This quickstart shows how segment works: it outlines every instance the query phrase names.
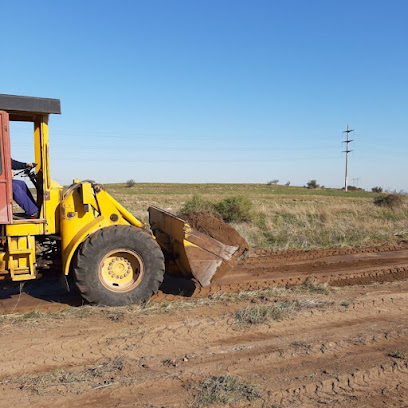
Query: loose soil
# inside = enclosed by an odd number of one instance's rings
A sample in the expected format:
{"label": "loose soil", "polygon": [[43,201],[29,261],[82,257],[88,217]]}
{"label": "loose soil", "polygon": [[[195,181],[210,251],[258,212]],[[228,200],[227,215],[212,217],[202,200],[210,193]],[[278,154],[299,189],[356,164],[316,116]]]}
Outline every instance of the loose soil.
{"label": "loose soil", "polygon": [[242,248],[249,249],[248,243],[245,241],[235,229],[223,221],[221,217],[215,214],[199,212],[193,212],[180,215],[180,218],[188,222],[190,226],[200,232],[208,235],[226,245],[237,246]]}
{"label": "loose soil", "polygon": [[[408,407],[408,248],[407,244],[359,249],[335,249],[308,251],[252,251],[234,270],[207,289],[196,287],[192,282],[166,278],[166,283],[146,307],[101,308],[82,306],[77,294],[67,295],[52,279],[25,284],[22,291],[14,285],[0,291],[1,301],[0,335],[3,346],[0,352],[0,406],[39,407],[197,407],[204,404],[201,395],[205,381],[232,377],[249,388],[234,402],[213,406],[253,407]],[[284,304],[288,313],[256,324],[246,324],[236,318],[243,311],[270,310]]]}

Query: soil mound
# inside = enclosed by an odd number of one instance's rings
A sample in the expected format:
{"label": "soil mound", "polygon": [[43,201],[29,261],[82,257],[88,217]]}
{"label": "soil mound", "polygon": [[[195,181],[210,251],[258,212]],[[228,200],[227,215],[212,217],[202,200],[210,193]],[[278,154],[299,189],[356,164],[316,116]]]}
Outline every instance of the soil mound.
{"label": "soil mound", "polygon": [[186,214],[181,214],[180,217],[187,222],[192,228],[217,240],[226,245],[237,246],[242,248],[249,249],[249,245],[234,228],[224,222],[221,216],[212,213],[200,212],[193,212]]}

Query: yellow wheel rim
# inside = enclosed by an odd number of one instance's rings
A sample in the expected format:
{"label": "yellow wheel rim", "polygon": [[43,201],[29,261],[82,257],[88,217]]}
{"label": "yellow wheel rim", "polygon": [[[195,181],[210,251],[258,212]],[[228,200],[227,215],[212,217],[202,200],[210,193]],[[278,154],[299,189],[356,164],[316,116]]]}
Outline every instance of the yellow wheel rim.
{"label": "yellow wheel rim", "polygon": [[143,261],[137,253],[133,251],[125,249],[119,249],[109,252],[102,260],[99,269],[99,277],[102,283],[107,289],[118,292],[125,292],[137,287],[142,278],[144,272]]}

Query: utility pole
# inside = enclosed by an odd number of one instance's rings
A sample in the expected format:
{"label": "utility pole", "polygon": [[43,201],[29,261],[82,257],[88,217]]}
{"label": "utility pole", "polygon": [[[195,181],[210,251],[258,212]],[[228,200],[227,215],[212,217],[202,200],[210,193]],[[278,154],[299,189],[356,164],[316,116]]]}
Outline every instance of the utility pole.
{"label": "utility pole", "polygon": [[348,190],[348,153],[349,153],[353,150],[349,150],[349,143],[353,141],[349,139],[349,134],[355,130],[349,130],[349,124],[347,124],[347,130],[342,132],[347,134],[347,140],[343,141],[343,143],[346,143],[346,150],[344,151],[342,151],[346,153],[346,157],[345,176],[345,192],[349,191]]}

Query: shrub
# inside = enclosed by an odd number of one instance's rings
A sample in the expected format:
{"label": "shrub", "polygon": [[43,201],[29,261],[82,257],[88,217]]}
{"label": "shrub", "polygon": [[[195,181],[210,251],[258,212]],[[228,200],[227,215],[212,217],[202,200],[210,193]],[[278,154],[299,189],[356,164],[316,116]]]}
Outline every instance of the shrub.
{"label": "shrub", "polygon": [[252,217],[252,203],[247,197],[243,196],[234,196],[225,199],[218,203],[214,205],[215,210],[220,214],[225,222],[251,221]]}
{"label": "shrub", "polygon": [[290,186],[291,182],[290,181],[286,181],[288,182],[284,185],[286,186]]}
{"label": "shrub", "polygon": [[269,307],[264,305],[260,305],[255,307],[247,308],[237,311],[235,315],[237,323],[246,324],[254,325],[263,324],[269,321],[269,315],[270,311]]}
{"label": "shrub", "polygon": [[205,199],[201,196],[197,194],[194,194],[192,198],[184,204],[184,205],[180,210],[181,214],[185,213],[198,212],[214,212],[214,205],[209,201]]}
{"label": "shrub", "polygon": [[378,186],[376,187],[374,187],[370,190],[374,193],[381,193],[383,192],[383,188]]}
{"label": "shrub", "polygon": [[267,182],[267,185],[277,185],[279,181],[278,179],[274,179],[272,180]]}
{"label": "shrub", "polygon": [[205,199],[198,194],[194,194],[191,200],[186,202],[179,212],[181,214],[187,214],[193,212],[197,212],[218,213],[225,222],[232,222],[249,221],[253,219],[252,208],[252,202],[244,196],[235,196],[229,197],[217,203],[213,203]]}
{"label": "shrub", "polygon": [[397,194],[385,194],[387,195],[382,195],[374,199],[374,203],[376,206],[388,208],[393,209],[402,207],[403,203],[403,200],[401,196]]}
{"label": "shrub", "polygon": [[313,293],[328,294],[330,293],[334,290],[326,284],[328,283],[323,283],[313,282],[310,277],[307,277],[303,283],[299,286],[292,288],[296,291],[297,290],[304,291],[308,293]]}
{"label": "shrub", "polygon": [[397,351],[389,353],[388,356],[394,358],[400,359],[404,359],[408,358],[408,354],[397,350]]}
{"label": "shrub", "polygon": [[315,189],[319,187],[319,185],[318,185],[316,180],[310,180],[307,184],[307,188],[310,189]]}
{"label": "shrub", "polygon": [[136,183],[135,180],[131,179],[129,179],[128,181],[127,179],[126,186],[129,188],[133,187]]}
{"label": "shrub", "polygon": [[292,312],[292,304],[288,302],[276,302],[272,305],[259,305],[239,310],[235,313],[235,316],[237,323],[245,325],[258,325],[266,323],[270,321],[270,320],[279,321],[289,316]]}
{"label": "shrub", "polygon": [[238,402],[243,400],[249,401],[257,399],[261,397],[261,395],[254,387],[249,384],[229,375],[224,376],[213,376],[206,380],[200,383],[200,387],[199,392],[195,406],[201,407],[216,404],[229,404]]}
{"label": "shrub", "polygon": [[348,191],[366,191],[362,188],[358,188],[360,187],[350,185],[349,187],[348,185]]}

